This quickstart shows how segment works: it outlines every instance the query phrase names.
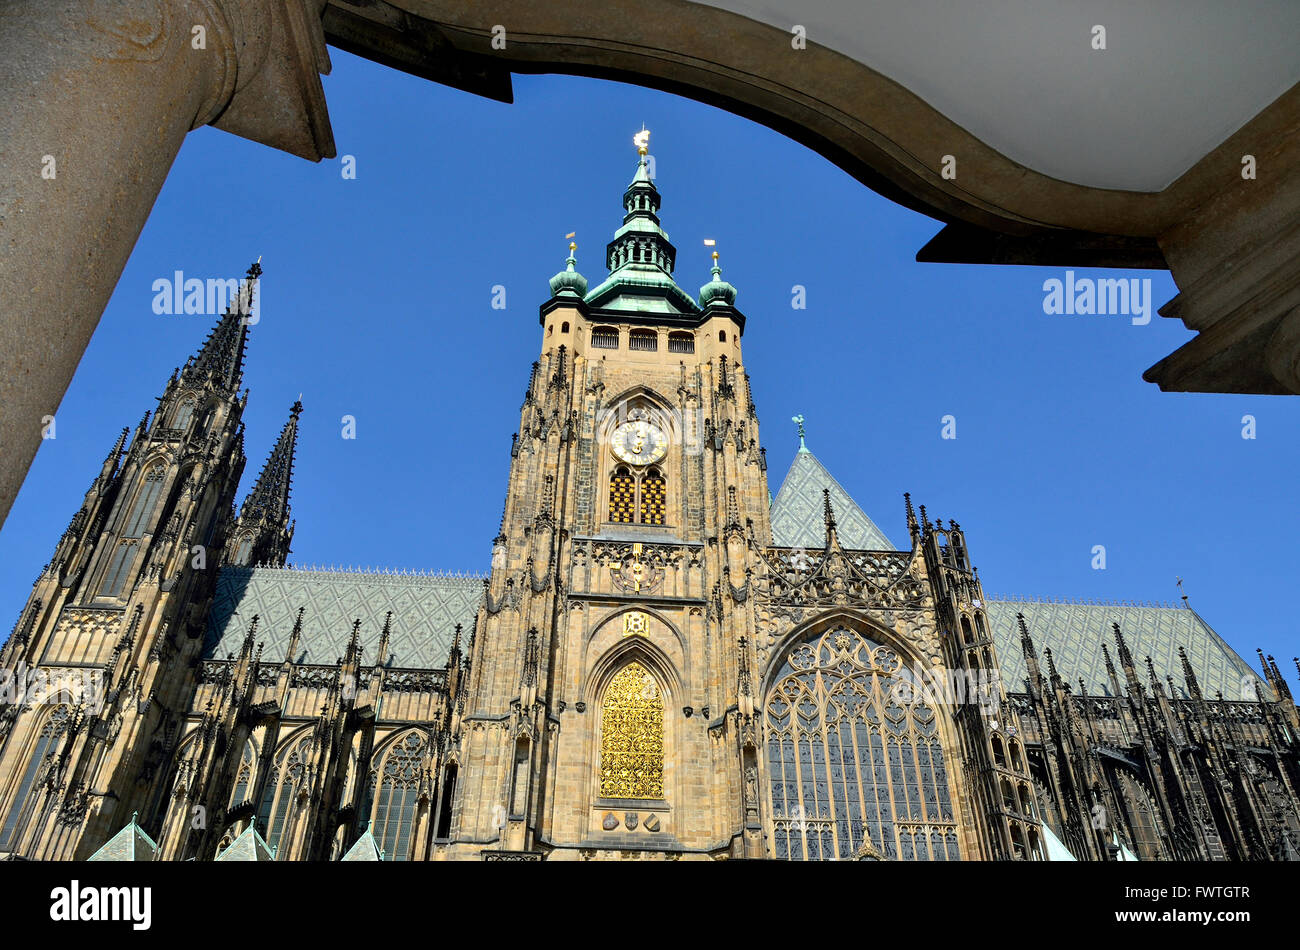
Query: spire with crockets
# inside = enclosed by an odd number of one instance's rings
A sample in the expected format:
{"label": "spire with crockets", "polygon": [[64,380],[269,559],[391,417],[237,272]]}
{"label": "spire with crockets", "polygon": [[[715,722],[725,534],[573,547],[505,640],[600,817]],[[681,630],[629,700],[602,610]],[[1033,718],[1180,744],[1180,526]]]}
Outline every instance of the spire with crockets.
{"label": "spire with crockets", "polygon": [[244,355],[249,325],[253,322],[252,311],[257,284],[262,272],[259,259],[248,270],[232,301],[227,306],[226,311],[197,354],[188,361],[182,371],[182,381],[190,383],[210,379],[217,388],[232,394],[241,384]]}
{"label": "spire with crockets", "polygon": [[267,565],[282,566],[287,558],[294,528],[290,510],[290,496],[299,420],[303,405],[299,399],[291,408],[290,416],[257,479],[242,505],[228,541],[226,563],[233,565]]}

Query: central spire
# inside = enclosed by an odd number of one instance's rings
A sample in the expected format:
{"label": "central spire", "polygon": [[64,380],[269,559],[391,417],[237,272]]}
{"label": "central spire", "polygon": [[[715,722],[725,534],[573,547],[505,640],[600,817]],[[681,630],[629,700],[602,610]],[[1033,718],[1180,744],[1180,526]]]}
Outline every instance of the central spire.
{"label": "central spire", "polygon": [[636,171],[623,196],[624,215],[622,224],[607,247],[607,265],[611,275],[585,297],[589,305],[608,309],[695,315],[701,307],[672,280],[676,250],[660,223],[661,198],[652,176],[653,159],[649,154],[649,131],[643,129],[632,138],[639,156]]}

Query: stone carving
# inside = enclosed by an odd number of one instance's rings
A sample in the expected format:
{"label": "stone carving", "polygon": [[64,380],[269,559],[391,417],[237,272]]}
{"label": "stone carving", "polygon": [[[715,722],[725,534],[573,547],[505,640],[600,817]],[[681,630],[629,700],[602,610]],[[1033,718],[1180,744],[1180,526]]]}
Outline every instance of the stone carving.
{"label": "stone carving", "polygon": [[619,819],[611,812],[606,812],[602,821],[602,826],[605,831],[613,831],[619,827]]}

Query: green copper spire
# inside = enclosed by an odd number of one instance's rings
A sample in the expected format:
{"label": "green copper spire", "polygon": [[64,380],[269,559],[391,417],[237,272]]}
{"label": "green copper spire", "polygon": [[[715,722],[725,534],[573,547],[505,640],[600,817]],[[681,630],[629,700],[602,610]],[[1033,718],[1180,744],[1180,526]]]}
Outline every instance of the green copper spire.
{"label": "green copper spire", "polygon": [[799,439],[800,443],[798,452],[805,453],[809,452],[806,446],[805,440],[804,417],[800,414],[792,417],[792,421],[796,423],[798,430]]}
{"label": "green copper spire", "polygon": [[681,315],[698,313],[700,308],[692,297],[678,287],[672,276],[677,251],[660,224],[659,214],[661,198],[650,172],[648,150],[649,132],[643,129],[634,138],[639,157],[636,171],[623,196],[624,216],[622,224],[607,247],[607,264],[610,276],[584,298],[589,305],[614,310]]}

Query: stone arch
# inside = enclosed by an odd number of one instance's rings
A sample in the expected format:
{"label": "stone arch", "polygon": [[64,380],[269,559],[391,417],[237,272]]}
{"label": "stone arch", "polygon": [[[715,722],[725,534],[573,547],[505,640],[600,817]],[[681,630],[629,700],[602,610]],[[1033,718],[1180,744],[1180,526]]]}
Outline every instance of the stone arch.
{"label": "stone arch", "polygon": [[888,646],[904,658],[904,664],[921,663],[929,665],[925,657],[901,639],[896,632],[885,627],[870,617],[856,610],[842,608],[832,608],[793,627],[783,635],[771,651],[763,673],[759,689],[764,696],[789,652],[803,639],[815,633],[822,633],[837,624],[860,627],[879,643]]}
{"label": "stone arch", "polygon": [[[640,635],[632,635],[615,643],[590,665],[588,674],[581,696],[594,709],[613,676],[624,666],[631,662],[638,661],[658,680],[667,697],[680,697],[685,694],[682,680],[671,657],[650,639]],[[602,629],[614,618],[630,611],[620,611],[596,629]],[[679,637],[680,633],[670,626]]]}
{"label": "stone arch", "polygon": [[[586,636],[586,646],[590,647],[607,628],[620,626],[625,616],[632,613],[641,613],[663,625],[672,635],[682,656],[681,662],[683,674],[689,667],[691,656],[689,640],[675,622],[658,609],[644,604],[628,604],[617,609],[598,623]],[[677,664],[661,649],[662,659],[665,667],[676,670]],[[587,666],[590,671],[595,671],[597,663],[592,663]],[[642,638],[649,644],[653,647],[653,642],[647,638]],[[612,647],[602,652],[603,656]]]}

